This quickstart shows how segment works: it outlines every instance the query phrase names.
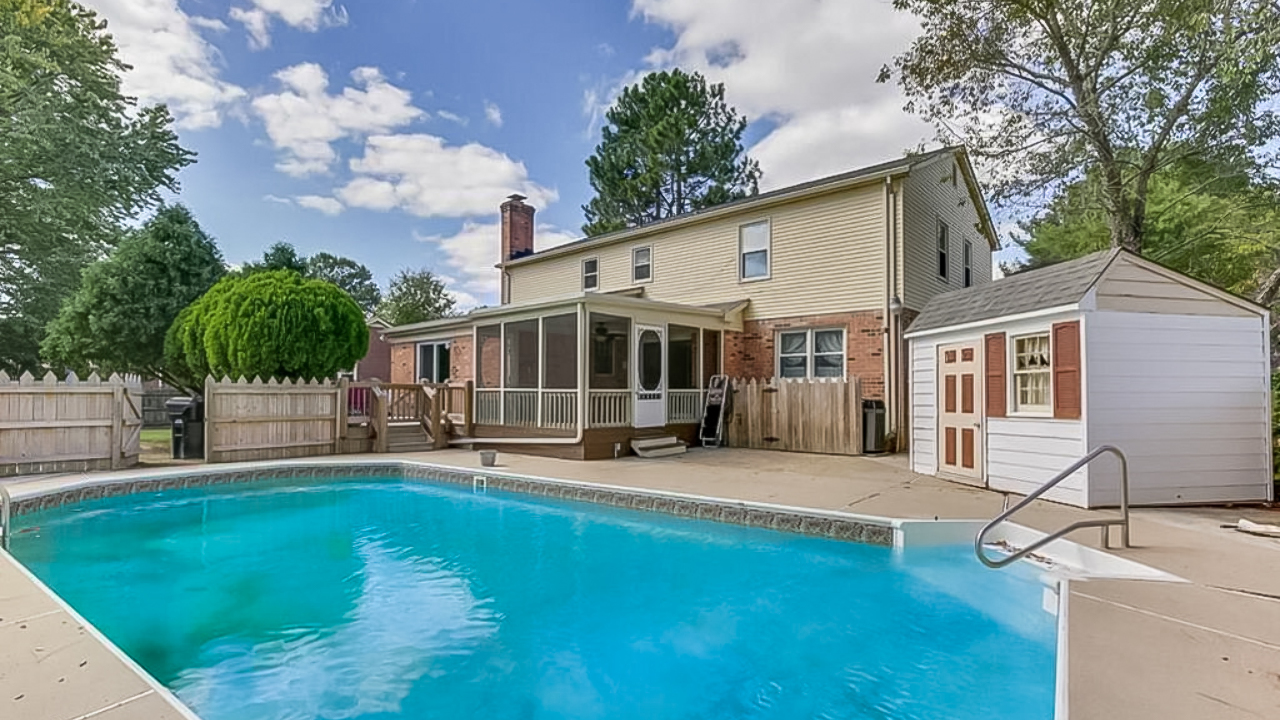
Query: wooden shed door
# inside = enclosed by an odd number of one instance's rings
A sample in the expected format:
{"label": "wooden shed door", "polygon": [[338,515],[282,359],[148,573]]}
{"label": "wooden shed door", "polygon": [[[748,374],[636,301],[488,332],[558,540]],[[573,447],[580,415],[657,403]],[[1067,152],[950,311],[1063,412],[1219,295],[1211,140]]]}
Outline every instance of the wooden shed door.
{"label": "wooden shed door", "polygon": [[981,431],[981,363],[980,342],[938,347],[938,407],[939,431],[938,452],[940,473],[979,485],[983,484],[981,453],[983,445]]}

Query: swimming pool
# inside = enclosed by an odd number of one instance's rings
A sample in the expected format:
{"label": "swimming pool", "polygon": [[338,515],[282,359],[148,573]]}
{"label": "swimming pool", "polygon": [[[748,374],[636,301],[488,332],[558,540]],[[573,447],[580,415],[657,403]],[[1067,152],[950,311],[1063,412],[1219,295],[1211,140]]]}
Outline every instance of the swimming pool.
{"label": "swimming pool", "polygon": [[174,490],[94,500],[21,516],[12,554],[206,720],[454,718],[1052,718],[1056,619],[1041,609],[1042,588],[1030,567],[995,573],[982,567],[962,545],[895,552],[889,548],[541,497],[390,478],[298,480]]}

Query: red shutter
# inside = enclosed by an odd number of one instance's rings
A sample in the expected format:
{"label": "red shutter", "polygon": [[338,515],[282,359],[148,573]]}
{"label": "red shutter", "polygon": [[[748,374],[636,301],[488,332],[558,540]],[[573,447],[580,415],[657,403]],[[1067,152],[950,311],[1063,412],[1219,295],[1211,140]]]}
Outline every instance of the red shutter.
{"label": "red shutter", "polygon": [[1007,376],[1006,335],[1002,333],[993,333],[985,336],[985,350],[984,354],[986,385],[986,417],[1006,417]]}
{"label": "red shutter", "polygon": [[1080,419],[1082,406],[1081,389],[1081,359],[1079,321],[1072,321],[1054,324],[1052,328],[1052,343],[1051,360],[1052,368],[1054,417],[1062,419]]}

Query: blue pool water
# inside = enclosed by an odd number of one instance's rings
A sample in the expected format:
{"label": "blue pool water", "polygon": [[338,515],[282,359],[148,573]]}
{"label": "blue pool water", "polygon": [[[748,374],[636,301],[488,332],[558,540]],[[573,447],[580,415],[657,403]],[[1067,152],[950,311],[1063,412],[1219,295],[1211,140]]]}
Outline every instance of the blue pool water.
{"label": "blue pool water", "polygon": [[262,484],[181,490],[98,500],[24,517],[11,549],[29,568],[206,720],[632,718],[1049,719],[1053,717],[1055,619],[1040,609],[1042,588],[1027,569],[999,572],[983,569],[964,547],[894,553],[890,549],[593,505],[389,479],[363,479],[305,485]]}

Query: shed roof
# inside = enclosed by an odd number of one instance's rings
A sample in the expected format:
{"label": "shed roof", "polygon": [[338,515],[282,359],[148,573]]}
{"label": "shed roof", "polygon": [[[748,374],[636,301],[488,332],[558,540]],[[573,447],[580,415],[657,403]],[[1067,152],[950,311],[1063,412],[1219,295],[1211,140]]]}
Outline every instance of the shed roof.
{"label": "shed roof", "polygon": [[1122,250],[1114,249],[1102,251],[1042,268],[1017,274],[979,286],[942,293],[933,297],[910,327],[909,332],[914,333],[1078,303]]}

